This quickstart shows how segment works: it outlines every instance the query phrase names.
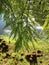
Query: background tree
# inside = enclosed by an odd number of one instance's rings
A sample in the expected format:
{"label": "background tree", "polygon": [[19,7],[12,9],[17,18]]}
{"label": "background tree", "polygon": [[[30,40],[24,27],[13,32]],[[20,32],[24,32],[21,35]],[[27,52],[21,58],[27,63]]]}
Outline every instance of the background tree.
{"label": "background tree", "polygon": [[[0,0],[0,14],[3,13],[4,14],[4,18],[6,21],[6,26],[4,27],[11,26],[12,31],[11,32],[11,37],[14,33],[14,39],[16,36],[16,46],[17,50],[23,46],[24,45],[27,49],[29,47],[28,44],[29,41],[34,42],[32,41],[38,40],[34,37],[40,38],[40,35],[44,30],[45,28],[46,30],[46,34],[47,34],[46,37],[47,39],[49,37],[49,33],[48,35],[49,32],[48,33],[47,31],[49,31],[49,4],[49,0]],[[36,24],[37,26],[39,24],[43,26],[43,29],[40,34],[39,35],[37,32],[35,28]]]}

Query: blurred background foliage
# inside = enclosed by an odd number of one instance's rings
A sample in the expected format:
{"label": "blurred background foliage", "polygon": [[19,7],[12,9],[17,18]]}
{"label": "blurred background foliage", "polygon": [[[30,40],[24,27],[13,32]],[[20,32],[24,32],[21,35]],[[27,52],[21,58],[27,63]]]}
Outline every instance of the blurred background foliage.
{"label": "blurred background foliage", "polygon": [[[28,42],[31,41],[34,47],[34,43],[32,42],[37,42],[37,41],[42,39],[40,35],[45,33],[46,38],[45,36],[46,41],[48,38],[49,40],[49,0],[0,0],[0,14],[4,14],[4,19],[6,22],[6,26],[4,28],[8,27],[9,26],[10,26],[12,31],[11,32],[10,38],[12,35],[14,39],[15,37],[16,41],[16,45],[14,46],[16,46],[16,50],[18,50],[24,45],[26,48],[27,50],[29,47]],[[37,25],[41,25],[43,29],[42,29],[40,33],[37,32],[35,26]]]}

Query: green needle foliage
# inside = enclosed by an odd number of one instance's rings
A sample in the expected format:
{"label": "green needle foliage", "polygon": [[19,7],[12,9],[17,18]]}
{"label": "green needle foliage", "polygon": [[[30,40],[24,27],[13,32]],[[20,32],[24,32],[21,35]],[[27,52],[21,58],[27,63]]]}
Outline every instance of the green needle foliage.
{"label": "green needle foliage", "polygon": [[[11,36],[14,35],[14,38],[18,38],[16,40],[16,49],[21,48],[23,44],[24,44],[26,48],[29,47],[28,44],[29,41],[33,42],[34,39],[36,42],[36,38],[34,37],[40,38],[40,34],[36,31],[35,26],[39,24],[43,26],[43,30],[42,31],[46,28],[48,28],[49,30],[49,26],[46,25],[49,25],[49,20],[48,22],[49,14],[49,0],[0,0],[0,14],[3,13],[4,14],[4,18],[6,21],[6,26],[4,27],[11,26],[12,31],[11,32]],[[35,17],[35,21],[34,19]],[[48,35],[47,36],[48,38]]]}

